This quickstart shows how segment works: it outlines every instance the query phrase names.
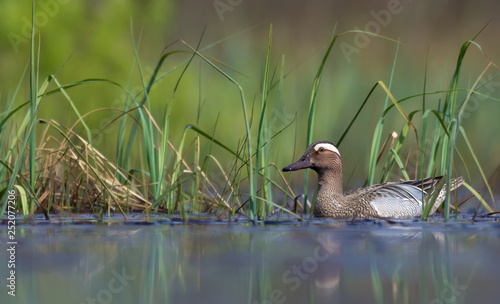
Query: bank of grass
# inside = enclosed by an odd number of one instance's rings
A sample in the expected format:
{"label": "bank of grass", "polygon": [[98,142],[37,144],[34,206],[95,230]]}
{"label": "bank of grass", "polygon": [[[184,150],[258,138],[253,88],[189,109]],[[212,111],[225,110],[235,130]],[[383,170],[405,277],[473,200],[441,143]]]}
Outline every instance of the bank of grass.
{"label": "bank of grass", "polygon": [[[101,216],[119,212],[125,219],[130,211],[164,213],[185,218],[208,214],[223,217],[245,216],[252,220],[269,218],[286,213],[298,217],[310,213],[314,205],[307,193],[308,180],[306,175],[303,200],[299,198],[270,157],[274,137],[293,124],[295,120],[275,131],[270,125],[269,109],[279,101],[285,77],[285,56],[277,67],[272,67],[272,25],[269,30],[267,53],[264,63],[259,107],[248,106],[243,87],[225,71],[226,67],[215,59],[206,57],[200,41],[196,47],[181,41],[168,48],[159,59],[151,77],[147,79],[141,65],[134,37],[135,69],[140,76],[141,91],[132,93],[132,80],[127,88],[110,79],[85,79],[74,83],[62,84],[56,75],[49,75],[40,83],[39,67],[40,57],[33,28],[29,64],[20,80],[16,89],[7,101],[0,117],[1,160],[0,173],[0,196],[5,197],[9,189],[18,189],[20,209],[26,216],[41,212],[48,218],[55,212],[71,215],[90,212]],[[483,95],[480,90],[497,76],[480,83],[491,62],[470,89],[459,89],[458,84],[463,60],[470,45],[482,49],[473,39],[464,43],[460,50],[454,74],[446,91],[426,92],[426,74],[422,93],[397,100],[391,93],[392,77],[388,84],[379,80],[369,92],[337,143],[339,147],[375,90],[383,90],[387,96],[373,135],[367,184],[386,182],[391,174],[398,170],[407,179],[445,175],[446,184],[455,175],[453,164],[456,154],[460,160],[462,151],[457,150],[455,144],[458,136],[464,140],[475,161],[474,166],[481,174],[491,197],[493,209],[468,183],[464,184],[490,213],[496,209],[492,191],[461,122],[466,106],[474,94]],[[184,73],[194,60],[204,63],[238,90],[246,130],[235,149],[230,147],[210,131],[191,124],[186,125],[180,143],[175,145],[171,142],[170,111]],[[71,88],[84,87],[96,82],[119,88],[126,96],[124,107],[119,109],[97,109],[85,114],[80,114],[71,97]],[[40,119],[37,114],[40,103],[56,94],[62,95],[78,119],[70,125],[51,119]],[[339,36],[356,33],[351,31],[333,36],[312,84],[307,130],[307,145],[312,141],[318,92],[326,62]],[[161,114],[153,113],[150,96],[157,82],[178,69],[182,69],[172,93]],[[115,157],[106,156],[96,149],[93,140],[112,125],[119,125],[116,135],[117,144]],[[86,123],[88,117],[102,111],[112,112],[113,118],[96,134],[92,133]],[[402,151],[409,136],[413,136],[417,147],[410,147],[409,151],[416,151],[418,162],[414,173],[408,172]],[[398,111],[404,124],[399,133],[384,131],[384,118],[391,111]],[[30,101],[19,102],[18,91],[27,78],[30,84]],[[403,110],[402,105],[410,102],[421,103],[421,109],[408,113]],[[228,158],[218,159],[211,152],[215,145],[227,152]],[[445,219],[449,218],[451,202],[448,186],[444,207]],[[163,63],[169,60],[179,64],[165,73],[160,74]],[[437,106],[426,101],[426,96],[441,95]],[[138,150],[141,162],[139,167],[133,165],[130,160]],[[458,92],[467,92],[464,100],[459,99]],[[5,203],[1,206],[0,214],[4,214],[7,207]],[[188,55],[186,59],[178,60],[178,54]],[[421,219],[426,218],[430,209],[426,209]],[[420,120],[420,131],[415,126],[416,120]],[[276,197],[284,197],[282,203],[277,203]],[[203,115],[201,105],[198,109],[198,116]],[[393,134],[384,140],[386,133]],[[392,72],[396,66],[396,55]]]}

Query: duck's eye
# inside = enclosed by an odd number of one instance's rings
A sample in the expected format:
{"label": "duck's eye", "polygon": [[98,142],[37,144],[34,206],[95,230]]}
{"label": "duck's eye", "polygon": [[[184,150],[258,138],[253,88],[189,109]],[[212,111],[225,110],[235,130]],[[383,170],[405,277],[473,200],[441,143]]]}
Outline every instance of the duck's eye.
{"label": "duck's eye", "polygon": [[319,149],[320,152],[323,152],[324,150],[323,146],[322,148],[321,146]]}

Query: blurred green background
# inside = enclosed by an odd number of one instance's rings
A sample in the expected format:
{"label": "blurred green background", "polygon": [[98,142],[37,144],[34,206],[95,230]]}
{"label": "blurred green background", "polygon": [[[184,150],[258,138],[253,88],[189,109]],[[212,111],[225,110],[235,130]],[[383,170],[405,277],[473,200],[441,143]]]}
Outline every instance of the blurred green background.
{"label": "blurred green background", "polygon": [[[216,43],[202,53],[228,66],[222,68],[242,85],[250,108],[255,101],[254,115],[258,114],[269,27],[273,23],[273,37],[271,66],[278,73],[284,55],[286,78],[280,99],[271,101],[273,134],[297,119],[273,140],[270,157],[280,168],[299,157],[305,148],[308,106],[314,77],[334,31],[338,33],[354,29],[368,30],[401,42],[391,90],[396,99],[422,93],[427,57],[427,92],[445,90],[449,84],[461,45],[473,37],[490,21],[476,41],[482,47],[471,46],[465,60],[459,88],[470,89],[491,60],[497,62],[499,55],[500,3],[494,0],[478,1],[291,1],[234,0],[200,1],[111,0],[107,1],[59,0],[37,1],[36,25],[40,33],[40,81],[54,73],[63,85],[89,78],[105,78],[129,87],[130,76],[133,72],[131,88],[142,88],[135,61],[132,33],[137,44],[144,74],[149,77],[166,46],[171,45],[167,50],[187,50],[180,39],[195,47],[205,31],[200,48]],[[313,140],[337,141],[374,84],[380,80],[388,84],[397,46],[394,41],[351,33],[340,37],[328,61],[319,94]],[[171,107],[171,141],[178,146],[185,124],[195,124],[233,149],[244,138],[245,130],[238,90],[218,73],[196,57],[184,76],[174,98],[173,91],[182,69],[175,70],[156,85],[151,96],[153,115],[160,122],[166,105]],[[0,2],[0,71],[1,112],[5,110],[29,60],[29,31],[32,1],[4,0]],[[492,176],[500,163],[500,101],[500,83],[496,80],[481,92],[495,99],[484,98],[471,103],[462,125],[466,129],[487,176]],[[341,146],[345,176],[353,173],[352,186],[362,184],[367,174],[367,165],[374,128],[382,110],[385,94],[381,89],[377,89]],[[124,92],[107,84],[89,84],[69,90],[70,95],[82,114],[100,108],[123,108]],[[71,127],[77,118],[67,101],[58,94],[42,99],[38,117],[46,120],[53,119]],[[98,147],[110,160],[114,158],[118,122],[108,127],[95,141]],[[115,111],[108,110],[89,115],[88,122],[94,133],[119,114]],[[404,121],[398,112],[392,111],[386,121],[384,136],[401,129]],[[170,57],[162,68],[163,73],[183,62],[190,55],[180,54]],[[25,77],[16,105],[29,99],[29,80]],[[422,106],[420,97],[405,103],[403,108],[407,113]],[[437,106],[438,100],[445,95],[427,96],[426,104]],[[498,73],[497,67],[489,67],[482,79],[487,79]],[[220,160],[231,156],[216,147],[213,151]],[[472,165],[470,174],[474,179],[480,176]],[[467,174],[457,159],[457,172]],[[472,158],[468,153],[464,153],[465,162],[472,164]],[[492,186],[499,190],[499,178]],[[301,179],[301,173],[293,175],[293,179]],[[458,148],[465,144],[459,138]],[[482,185],[480,180],[472,186]]]}

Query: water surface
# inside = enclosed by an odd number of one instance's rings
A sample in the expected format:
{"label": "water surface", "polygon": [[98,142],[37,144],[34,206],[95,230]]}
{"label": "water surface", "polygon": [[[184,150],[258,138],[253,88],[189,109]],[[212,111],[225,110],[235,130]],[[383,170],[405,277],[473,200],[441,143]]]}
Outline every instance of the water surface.
{"label": "water surface", "polygon": [[[404,221],[395,223],[367,220],[346,221],[342,220],[287,221],[279,224],[272,222],[266,223],[195,221],[185,223],[157,219],[152,225],[141,221],[133,221],[126,224],[113,222],[102,224],[75,224],[70,221],[59,224],[17,224],[16,271],[16,298],[8,296],[5,284],[0,295],[0,303],[457,303],[498,303],[498,288],[500,280],[500,223],[491,219],[478,222],[462,219],[445,223],[440,220],[432,222]],[[8,255],[6,250],[1,250],[0,257],[2,280],[6,281]],[[7,244],[7,225],[0,225],[1,243]]]}

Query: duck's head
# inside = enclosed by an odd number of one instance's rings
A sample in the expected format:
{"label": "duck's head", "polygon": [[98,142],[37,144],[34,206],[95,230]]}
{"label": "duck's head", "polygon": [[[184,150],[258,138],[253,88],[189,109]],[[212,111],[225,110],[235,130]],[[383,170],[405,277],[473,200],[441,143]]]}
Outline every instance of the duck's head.
{"label": "duck's head", "polygon": [[302,169],[310,168],[319,173],[332,170],[342,172],[342,162],[339,151],[331,142],[325,141],[319,141],[310,145],[306,150],[303,156],[297,161],[287,166],[282,169],[283,172],[294,171]]}

